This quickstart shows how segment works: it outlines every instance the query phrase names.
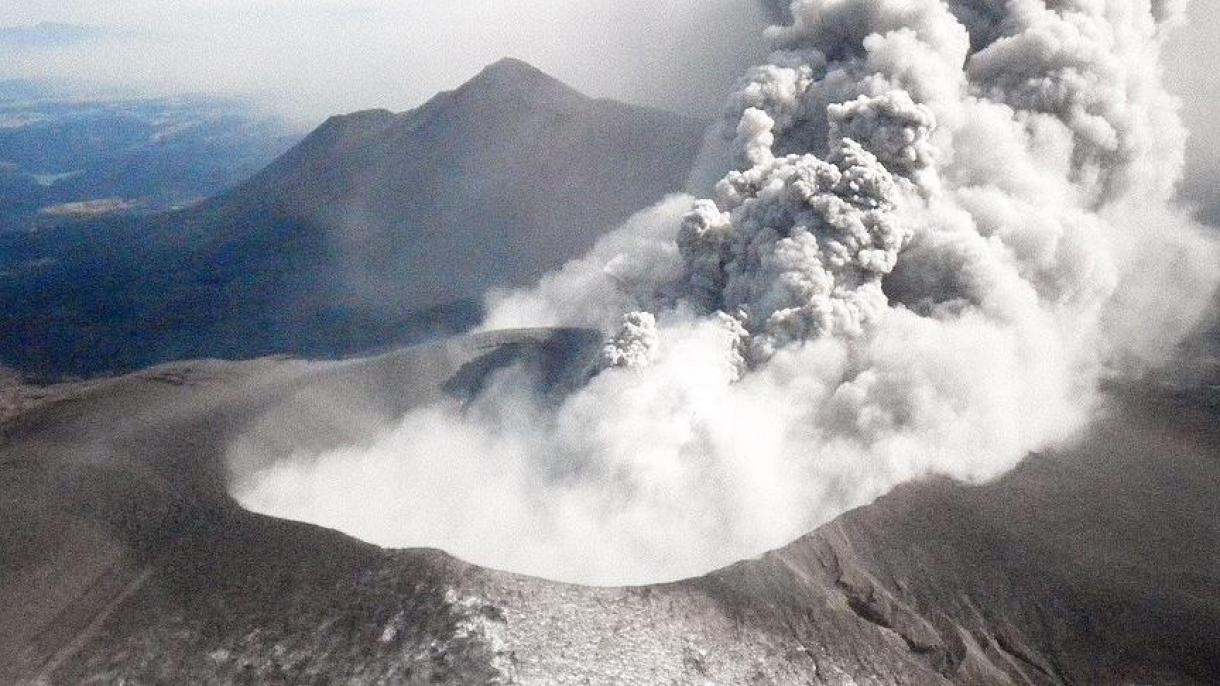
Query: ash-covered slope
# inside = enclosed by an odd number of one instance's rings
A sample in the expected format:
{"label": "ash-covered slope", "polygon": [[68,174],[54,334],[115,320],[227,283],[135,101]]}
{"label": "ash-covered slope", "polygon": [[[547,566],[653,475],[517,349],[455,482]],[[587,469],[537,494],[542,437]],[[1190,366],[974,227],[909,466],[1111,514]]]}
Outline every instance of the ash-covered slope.
{"label": "ash-covered slope", "polygon": [[380,109],[330,119],[296,148],[242,186],[206,205],[215,215],[249,217],[264,213],[324,228],[345,271],[341,285],[350,296],[372,308],[427,308],[478,296],[488,287],[530,283],[566,259],[583,254],[606,228],[670,192],[680,190],[700,143],[704,123],[657,110],[588,98],[522,61],[504,58],[455,91],[441,94],[419,109],[398,115]]}
{"label": "ash-covered slope", "polygon": [[129,370],[168,360],[287,353],[331,357],[424,338],[475,324],[484,291],[494,286],[521,286],[585,252],[602,232],[666,194],[681,189],[702,140],[704,123],[669,113],[586,97],[522,62],[503,59],[463,85],[408,113],[373,111],[332,118],[270,166],[237,188],[185,211],[144,219],[117,219],[64,226],[36,233],[0,236],[0,307],[7,315],[0,323],[0,361],[23,371],[53,375]]}
{"label": "ash-covered slope", "polygon": [[526,331],[467,339],[342,363],[279,361],[180,364],[109,381],[13,392],[0,448],[0,540],[6,553],[0,566],[0,681],[77,681],[352,683],[1214,683],[1220,676],[1220,598],[1216,596],[1220,524],[1211,487],[1220,477],[1216,398],[1146,387],[1111,391],[1112,412],[1098,421],[1075,447],[1035,457],[1001,480],[979,488],[938,480],[908,485],[775,552],[687,582],[632,588],[586,588],[501,573],[462,563],[438,551],[385,551],[320,528],[249,514],[225,497],[225,445],[267,422],[287,427],[295,445],[357,443],[376,431],[351,417],[382,417],[387,425],[410,406],[474,390],[490,371],[516,361],[550,371],[546,383],[557,392],[585,375],[598,338],[578,331]]}

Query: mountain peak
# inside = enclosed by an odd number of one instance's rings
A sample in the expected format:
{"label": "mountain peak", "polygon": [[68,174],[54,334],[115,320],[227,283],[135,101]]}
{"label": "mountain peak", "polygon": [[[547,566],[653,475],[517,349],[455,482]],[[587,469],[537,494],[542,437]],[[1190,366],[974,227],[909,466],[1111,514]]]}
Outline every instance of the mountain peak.
{"label": "mountain peak", "polygon": [[505,57],[481,69],[479,73],[463,85],[458,91],[489,91],[497,93],[533,93],[548,92],[555,96],[561,95],[583,99],[585,96],[573,88],[524,61],[511,57]]}
{"label": "mountain peak", "polygon": [[541,70],[526,62],[517,58],[506,56],[484,67],[476,78],[514,77],[519,78],[552,78]]}

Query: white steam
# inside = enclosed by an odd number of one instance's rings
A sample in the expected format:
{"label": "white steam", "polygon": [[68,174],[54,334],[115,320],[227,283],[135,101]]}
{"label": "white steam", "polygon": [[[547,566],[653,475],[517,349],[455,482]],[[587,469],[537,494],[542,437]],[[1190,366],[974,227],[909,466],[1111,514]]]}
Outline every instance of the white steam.
{"label": "white steam", "polygon": [[767,64],[751,69],[728,102],[722,136],[736,168],[724,170],[709,199],[678,196],[642,213],[534,289],[495,296],[486,328],[551,325],[590,326],[608,333],[601,373],[562,400],[538,397],[519,369],[509,369],[469,404],[436,404],[412,413],[371,447],[286,458],[237,485],[237,498],[253,509],[329,525],[386,545],[437,545],[482,564],[563,579],[599,583],[645,582],[694,574],[779,545],[907,480],[935,473],[978,482],[1002,474],[1028,453],[1070,436],[1089,415],[1100,379],[1160,362],[1197,319],[1216,284],[1216,250],[1168,204],[1180,170],[1184,137],[1174,103],[1161,86],[1159,52],[1174,7],[1150,0],[796,0],[792,25],[770,30],[775,49]]}

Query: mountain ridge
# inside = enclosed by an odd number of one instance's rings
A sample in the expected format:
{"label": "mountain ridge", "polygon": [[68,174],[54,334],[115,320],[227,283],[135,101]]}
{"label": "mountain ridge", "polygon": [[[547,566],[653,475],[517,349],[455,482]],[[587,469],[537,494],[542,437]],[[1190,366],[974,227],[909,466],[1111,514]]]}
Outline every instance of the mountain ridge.
{"label": "mountain ridge", "polygon": [[116,218],[58,226],[52,231],[0,237],[0,270],[16,275],[0,283],[0,305],[12,313],[0,332],[11,344],[0,350],[0,363],[43,377],[121,372],[171,360],[205,357],[245,358],[277,353],[317,357],[341,357],[464,330],[478,322],[481,299],[488,288],[523,286],[585,252],[602,233],[670,192],[680,191],[702,143],[704,122],[657,110],[587,97],[519,60],[506,59],[489,66],[465,84],[402,114],[374,109],[332,117],[258,173],[234,187],[187,209],[147,218]]}
{"label": "mountain ridge", "polygon": [[[225,491],[236,470],[259,469],[262,459],[308,459],[309,451],[357,444],[412,408],[477,387],[506,364],[536,366],[563,378],[581,378],[585,356],[599,351],[600,337],[575,330],[529,330],[472,336],[337,364],[291,360],[174,363],[116,379],[39,389],[2,422],[0,523],[0,629],[0,680],[213,682],[350,680],[431,683],[559,681],[577,683],[906,683],[933,684],[1214,683],[1220,674],[1220,601],[1213,592],[1220,534],[1211,486],[1220,475],[1218,405],[1190,390],[1157,388],[1141,383],[1110,389],[1111,412],[1096,419],[1079,442],[1031,456],[1005,477],[975,486],[937,477],[911,482],[769,553],[691,579],[632,587],[589,587],[494,571],[430,549],[384,550],[321,527],[254,514],[235,505]],[[241,438],[265,447],[237,464],[228,448]]]}

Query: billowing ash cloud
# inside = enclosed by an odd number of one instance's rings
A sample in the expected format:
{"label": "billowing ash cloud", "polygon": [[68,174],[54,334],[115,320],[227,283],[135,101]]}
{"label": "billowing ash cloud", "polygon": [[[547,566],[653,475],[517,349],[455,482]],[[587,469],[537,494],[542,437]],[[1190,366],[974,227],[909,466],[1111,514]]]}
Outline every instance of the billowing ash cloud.
{"label": "billowing ash cloud", "polygon": [[[1105,375],[1136,373],[1160,361],[1199,316],[1216,283],[1214,246],[1168,204],[1181,164],[1184,133],[1160,81],[1159,50],[1175,8],[1146,0],[796,0],[790,25],[771,29],[770,61],[749,71],[728,100],[721,135],[732,169],[699,169],[695,178],[719,178],[708,198],[674,197],[642,213],[534,289],[495,296],[487,327],[581,325],[608,332],[601,373],[555,406],[534,397],[511,371],[466,407],[436,405],[412,414],[370,449],[339,451],[305,462],[284,461],[238,487],[238,497],[253,508],[333,525],[382,544],[440,546],[481,563],[559,578],[595,582],[649,581],[692,574],[774,547],[906,480],[936,473],[977,482],[999,476],[1029,452],[1071,437],[1097,403],[1096,386]],[[355,492],[365,501],[360,514],[343,505]]]}

